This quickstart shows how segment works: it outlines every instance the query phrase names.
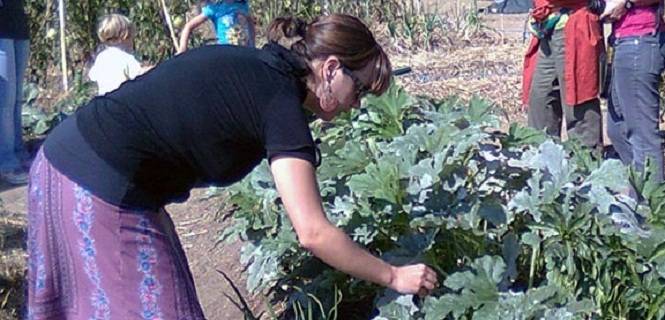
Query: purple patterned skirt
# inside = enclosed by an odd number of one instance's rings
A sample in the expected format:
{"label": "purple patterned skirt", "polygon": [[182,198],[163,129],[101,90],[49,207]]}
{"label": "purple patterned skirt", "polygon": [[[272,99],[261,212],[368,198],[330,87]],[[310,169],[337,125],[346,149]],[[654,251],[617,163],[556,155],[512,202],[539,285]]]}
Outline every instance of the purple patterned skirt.
{"label": "purple patterned skirt", "polygon": [[28,319],[205,319],[196,295],[193,279],[170,217],[164,209],[158,212],[130,211],[106,203],[67,178],[51,165],[40,150],[31,168],[29,189],[28,264]]}

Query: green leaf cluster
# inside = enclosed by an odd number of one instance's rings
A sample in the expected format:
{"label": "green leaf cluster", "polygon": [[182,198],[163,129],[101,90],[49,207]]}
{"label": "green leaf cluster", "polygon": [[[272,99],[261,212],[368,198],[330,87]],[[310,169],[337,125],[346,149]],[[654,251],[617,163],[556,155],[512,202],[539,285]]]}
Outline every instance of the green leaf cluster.
{"label": "green leaf cluster", "polygon": [[[655,183],[650,172],[636,174],[614,160],[604,160],[573,143],[560,144],[531,129],[513,125],[506,133],[494,131],[498,123],[493,106],[478,98],[466,104],[454,98],[437,102],[409,96],[395,85],[383,97],[368,97],[362,107],[332,124],[313,123],[313,130],[322,142],[323,164],[318,170],[324,205],[330,220],[371,252],[396,265],[424,262],[437,270],[443,285],[426,299],[401,295],[339,273],[299,248],[297,239],[286,219],[265,165],[228,191],[237,207],[234,230],[228,233],[246,240],[242,261],[247,267],[250,290],[273,289],[293,306],[304,303],[301,297],[317,296],[322,311],[366,301],[374,301],[373,307],[358,311],[357,318],[368,318],[372,310],[376,319],[662,319],[665,315],[665,228],[663,222],[665,198],[662,185]],[[644,200],[637,202],[626,195],[632,186]]]}

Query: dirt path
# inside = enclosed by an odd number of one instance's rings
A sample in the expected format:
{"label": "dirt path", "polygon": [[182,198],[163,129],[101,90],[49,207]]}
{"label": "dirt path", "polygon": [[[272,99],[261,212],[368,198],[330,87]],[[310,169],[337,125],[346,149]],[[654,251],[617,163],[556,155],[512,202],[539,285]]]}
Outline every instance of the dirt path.
{"label": "dirt path", "polygon": [[219,198],[207,199],[205,189],[193,190],[192,196],[186,203],[170,205],[167,209],[173,218],[175,225],[188,258],[190,267],[194,276],[200,301],[207,319],[211,320],[234,319],[243,319],[243,314],[231,302],[225,295],[226,294],[237,300],[231,287],[216,270],[220,270],[226,273],[240,290],[242,295],[248,300],[252,309],[258,311],[262,307],[260,299],[250,297],[245,288],[245,281],[239,261],[240,252],[242,244],[237,242],[230,244],[218,243],[219,233],[228,225],[229,221],[221,222],[219,211],[224,201]]}

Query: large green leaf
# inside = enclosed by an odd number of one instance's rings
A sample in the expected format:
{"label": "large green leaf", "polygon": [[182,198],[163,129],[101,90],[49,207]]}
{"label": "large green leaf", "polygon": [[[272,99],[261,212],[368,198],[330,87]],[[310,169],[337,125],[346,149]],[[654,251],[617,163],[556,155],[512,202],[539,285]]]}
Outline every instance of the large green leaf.
{"label": "large green leaf", "polygon": [[364,99],[363,105],[365,106],[366,114],[360,116],[358,119],[361,123],[365,123],[364,129],[372,134],[385,138],[391,138],[404,133],[403,123],[405,112],[417,101],[409,95],[400,87],[392,85],[382,96],[370,96]]}
{"label": "large green leaf", "polygon": [[501,257],[495,257],[485,256],[475,260],[471,265],[472,270],[452,274],[444,281],[444,285],[455,292],[459,292],[459,298],[467,304],[476,309],[486,303],[490,303],[495,302],[498,298],[499,294],[497,286],[502,281],[506,266]]}
{"label": "large green leaf", "polygon": [[415,319],[415,315],[419,308],[413,303],[414,295],[401,295],[398,293],[388,289],[385,294],[377,301],[376,305],[379,311],[379,315],[372,319],[377,320],[404,320]]}
{"label": "large green leaf", "polygon": [[535,146],[542,144],[548,138],[542,131],[529,127],[520,125],[516,123],[512,123],[509,128],[508,134],[502,136],[500,140],[502,146],[507,149],[516,148],[520,148],[526,145],[530,145]]}
{"label": "large green leaf", "polygon": [[382,161],[376,164],[372,163],[367,166],[365,173],[351,176],[349,180],[348,185],[351,191],[361,196],[370,197],[384,200],[389,202],[398,204],[402,203],[403,198],[406,192],[402,188],[400,181],[400,174],[399,169],[396,164],[388,161]]}
{"label": "large green leaf", "polygon": [[603,162],[600,167],[589,174],[582,183],[581,188],[589,188],[589,199],[598,206],[598,211],[605,214],[609,213],[610,206],[616,201],[613,193],[625,191],[630,187],[628,183],[628,177],[626,167],[620,161],[611,159]]}
{"label": "large green leaf", "polygon": [[425,320],[437,320],[446,319],[448,315],[452,313],[454,318],[456,319],[466,312],[470,306],[460,302],[458,297],[455,295],[447,294],[440,297],[428,297],[425,301],[423,311],[425,314]]}

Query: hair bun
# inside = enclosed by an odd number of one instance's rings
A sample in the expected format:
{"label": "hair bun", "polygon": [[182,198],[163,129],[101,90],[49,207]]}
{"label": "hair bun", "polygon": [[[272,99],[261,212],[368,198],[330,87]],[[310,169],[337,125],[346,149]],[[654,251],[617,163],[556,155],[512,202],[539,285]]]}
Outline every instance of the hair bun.
{"label": "hair bun", "polygon": [[294,17],[278,17],[270,24],[267,30],[267,37],[268,41],[276,42],[286,48],[290,49],[292,44],[300,40],[304,39],[307,31],[307,23],[302,19]]}

